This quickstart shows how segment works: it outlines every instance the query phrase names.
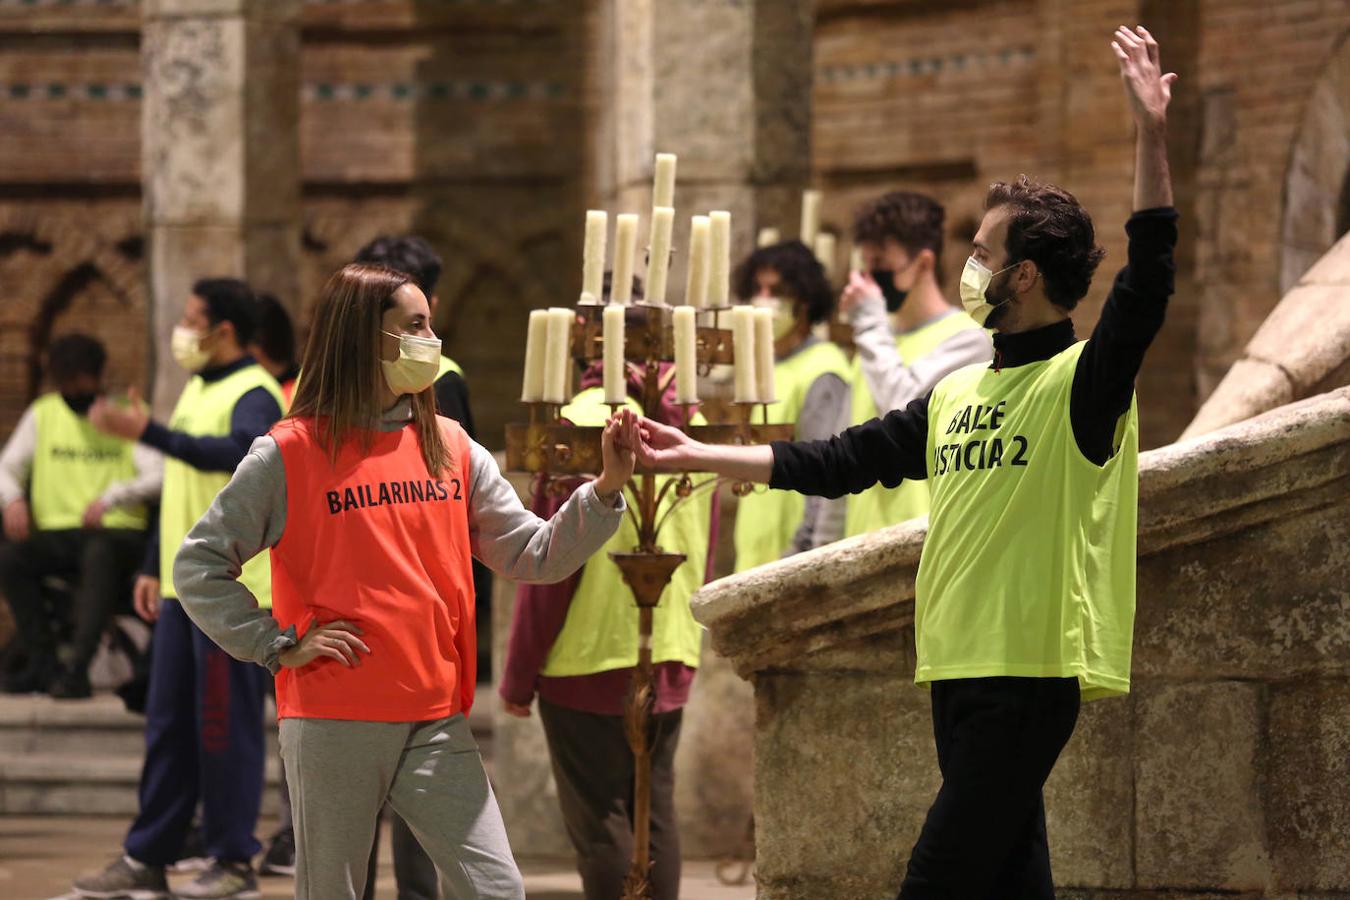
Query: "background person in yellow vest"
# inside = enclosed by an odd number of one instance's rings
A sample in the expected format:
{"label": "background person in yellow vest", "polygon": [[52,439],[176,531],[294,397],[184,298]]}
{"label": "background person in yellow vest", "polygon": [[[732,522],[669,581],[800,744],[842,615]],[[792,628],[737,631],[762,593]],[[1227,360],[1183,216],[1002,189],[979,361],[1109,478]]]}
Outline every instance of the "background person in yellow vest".
{"label": "background person in yellow vest", "polygon": [[[358,252],[353,262],[382,265],[407,274],[425,295],[434,321],[439,302],[436,288],[444,263],[425,239],[415,235],[387,236],[374,239]],[[399,900],[438,900],[436,871],[432,862],[406,824],[396,814],[388,812],[391,823],[391,841]],[[440,365],[433,387],[438,413],[458,422],[473,441],[477,437],[470,406],[468,386],[460,366],[442,352]],[[477,608],[477,673],[480,680],[490,679],[492,638],[491,617],[492,575],[485,565],[475,559],[472,564],[475,595],[485,600]],[[370,857],[364,900],[373,900],[378,861],[379,823]]]}
{"label": "background person in yellow vest", "polygon": [[[97,897],[140,891],[144,897],[165,889],[164,867],[178,860],[199,800],[204,850],[214,863],[191,884],[175,890],[183,898],[227,898],[257,896],[251,860],[261,847],[253,835],[259,811],[265,754],[262,722],[266,672],[232,659],[190,621],[176,597],[170,575],[172,562],[189,529],[205,512],[252,445],[281,415],[281,393],[275,380],[246,351],[257,321],[256,299],[247,285],[235,279],[216,278],[197,281],[171,341],[176,361],[192,373],[167,426],[153,421],[139,403],[125,409],[101,400],[90,413],[95,425],[110,433],[154,446],[166,456],[158,535],[136,587],[136,610],[156,625],[152,641],[146,716],[146,754],[140,779],[140,810],[124,842],[124,854],[104,871],[75,881],[76,894]],[[270,571],[265,557],[245,565],[241,576],[264,607],[270,607]]]}
{"label": "background person in yellow vest", "polygon": [[1174,280],[1177,225],[1167,160],[1166,113],[1175,74],[1162,75],[1157,44],[1143,27],[1117,30],[1112,44],[1136,124],[1135,178],[1127,263],[1117,276],[1090,339],[1077,343],[1069,313],[1086,294],[1102,254],[1089,216],[1069,192],[1025,178],[992,185],[960,289],[969,314],[995,330],[996,364],[962,369],[941,381],[930,396],[822,442],[778,442],[769,447],[710,447],[653,422],[645,422],[638,463],[658,470],[692,468],[826,496],[857,492],[873,484],[928,479],[933,509],[915,588],[916,680],[931,686],[935,741],[943,782],[910,857],[900,898],[1054,898],[1046,830],[1042,787],[1076,724],[1080,701],[1128,693],[1135,598],[1138,423],[1133,386],[1147,348],[1161,327]]}
{"label": "background person in yellow vest", "polygon": [[[841,408],[834,432],[865,422],[927,395],[942,377],[964,366],[988,361],[993,355],[989,336],[967,314],[947,303],[938,280],[944,239],[945,210],[936,200],[919,192],[890,192],[858,208],[852,234],[869,270],[852,273],[839,303],[853,327],[857,352],[852,364],[852,407]],[[891,489],[880,485],[847,498],[841,536],[854,536],[927,514],[929,508],[928,487],[920,482],[905,482]],[[823,540],[840,537],[838,518],[825,518]]]}
{"label": "background person in yellow vest", "polygon": [[[812,251],[798,241],[788,241],[757,249],[739,266],[734,277],[734,292],[743,301],[775,306],[775,379],[778,401],[767,408],[770,423],[795,423],[797,440],[821,440],[835,433],[840,411],[850,407],[850,363],[838,345],[812,335],[812,326],[827,320],[833,308],[833,297],[825,272]],[[829,505],[842,506],[842,502],[803,496],[795,492],[759,490],[739,499],[735,523],[735,571],[742,571],[824,543],[818,523]]]}
{"label": "background person in yellow vest", "polygon": [[296,358],[296,340],[292,320],[284,305],[272,294],[260,294],[257,299],[257,321],[255,331],[248,348],[258,363],[277,381],[282,393],[284,407],[289,407],[300,368]]}
{"label": "background person in yellow vest", "polygon": [[[28,655],[27,667],[7,680],[5,690],[14,694],[48,690],[56,698],[81,698],[92,694],[86,670],[114,613],[130,604],[131,584],[145,545],[148,504],[158,499],[163,461],[154,450],[99,433],[88,421],[87,412],[104,389],[105,347],[94,338],[75,333],[55,340],[47,351],[47,377],[55,390],[40,397],[26,410],[0,456],[0,500],[7,543],[0,545],[0,589],[11,606],[19,630],[17,638]],[[51,616],[43,599],[42,580],[55,575],[73,582],[72,609],[56,611],[73,622],[72,640],[59,663]]]}
{"label": "background person in yellow vest", "polygon": [[[500,691],[507,713],[525,718],[537,693],[564,822],[575,851],[586,900],[617,900],[631,861],[633,758],[625,737],[622,713],[637,659],[637,608],[608,552],[632,550],[638,540],[631,518],[626,516],[618,531],[587,563],[577,576],[552,586],[522,586],[518,591]],[[687,555],[663,595],[654,617],[655,702],[652,729],[652,883],[654,900],[675,900],[679,895],[681,854],[674,808],[674,762],[682,716],[699,660],[702,635],[689,610],[688,599],[709,577],[716,534],[716,511],[712,491],[703,489],[678,506],[664,524],[659,542],[666,550]],[[598,362],[583,373],[579,392],[561,415],[577,425],[603,426],[611,411],[603,402],[602,367]],[[661,417],[666,422],[682,421],[683,409],[676,405],[673,378],[662,396]],[[642,373],[629,366],[628,409],[640,412]],[[536,484],[532,505],[537,515],[548,515],[558,503]],[[635,279],[634,298],[643,297],[642,284]],[[673,376],[673,367],[663,364],[661,378]],[[671,490],[662,511],[676,498]]]}

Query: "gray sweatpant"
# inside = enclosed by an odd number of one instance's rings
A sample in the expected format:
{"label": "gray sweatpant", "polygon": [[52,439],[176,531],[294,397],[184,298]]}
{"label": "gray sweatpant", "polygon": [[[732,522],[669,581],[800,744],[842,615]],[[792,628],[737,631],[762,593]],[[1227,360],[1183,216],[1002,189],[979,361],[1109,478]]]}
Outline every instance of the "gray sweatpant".
{"label": "gray sweatpant", "polygon": [[362,896],[377,816],[386,801],[407,823],[440,872],[444,892],[456,900],[524,900],[524,885],[511,853],[501,816],[465,716],[459,716],[418,724],[288,718],[280,722],[281,750],[289,781],[297,846],[296,900],[354,900]]}

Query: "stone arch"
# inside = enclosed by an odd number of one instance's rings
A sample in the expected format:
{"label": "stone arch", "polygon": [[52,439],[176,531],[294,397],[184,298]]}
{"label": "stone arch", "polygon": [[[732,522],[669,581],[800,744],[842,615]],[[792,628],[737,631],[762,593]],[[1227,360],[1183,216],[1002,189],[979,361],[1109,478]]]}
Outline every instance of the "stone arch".
{"label": "stone arch", "polygon": [[1302,276],[1350,227],[1350,28],[1339,38],[1322,73],[1314,86],[1293,144],[1285,174],[1280,266],[1280,287],[1282,295],[1293,288]]}

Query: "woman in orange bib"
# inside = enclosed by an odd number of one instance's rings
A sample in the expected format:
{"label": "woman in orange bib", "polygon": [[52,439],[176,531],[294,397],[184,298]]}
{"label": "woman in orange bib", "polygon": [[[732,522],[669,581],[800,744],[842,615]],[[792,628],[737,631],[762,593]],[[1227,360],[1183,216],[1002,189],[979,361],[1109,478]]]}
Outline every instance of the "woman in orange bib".
{"label": "woman in orange bib", "polygon": [[[432,387],[441,357],[426,298],[405,275],[378,266],[348,265],[329,280],[319,304],[304,358],[304,372],[289,416],[258,441],[179,551],[173,574],[182,604],[198,626],[232,656],[264,665],[276,675],[281,744],[294,812],[297,847],[296,897],[323,900],[361,897],[376,817],[386,801],[406,820],[440,871],[444,894],[464,898],[524,898],[523,887],[466,716],[473,702],[476,658],[471,556],[513,581],[557,581],[573,573],[613,534],[625,509],[620,490],[632,473],[633,454],[616,448],[617,423],[606,426],[603,442],[604,469],[546,522],[525,509],[487,451],[469,439],[456,422],[436,416]],[[237,579],[245,561],[269,549],[274,607],[269,615]]]}

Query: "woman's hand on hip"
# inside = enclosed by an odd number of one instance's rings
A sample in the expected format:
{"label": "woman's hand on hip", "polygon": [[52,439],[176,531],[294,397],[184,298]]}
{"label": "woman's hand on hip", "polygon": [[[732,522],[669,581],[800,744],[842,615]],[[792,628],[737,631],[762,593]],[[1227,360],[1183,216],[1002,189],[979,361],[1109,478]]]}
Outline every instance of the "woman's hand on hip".
{"label": "woman's hand on hip", "polygon": [[360,653],[371,654],[370,647],[358,636],[363,633],[360,628],[347,621],[334,621],[323,624],[315,623],[296,645],[282,652],[278,658],[279,663],[286,668],[300,668],[320,658],[331,658],[348,667],[361,665]]}

